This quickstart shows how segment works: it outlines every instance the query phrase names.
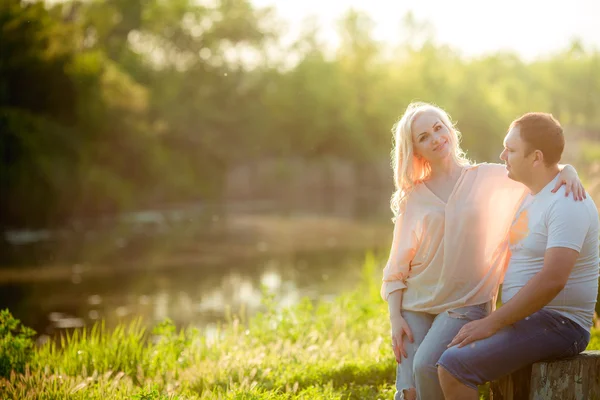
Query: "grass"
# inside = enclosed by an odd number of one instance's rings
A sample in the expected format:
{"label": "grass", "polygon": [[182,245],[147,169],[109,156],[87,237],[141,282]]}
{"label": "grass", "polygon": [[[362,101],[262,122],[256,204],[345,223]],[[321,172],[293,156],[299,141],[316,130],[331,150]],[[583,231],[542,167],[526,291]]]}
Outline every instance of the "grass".
{"label": "grass", "polygon": [[[167,320],[150,331],[138,320],[110,331],[99,324],[89,329],[81,330],[36,349],[24,374],[12,373],[8,379],[0,379],[0,397],[11,399],[234,399],[392,399],[394,391],[395,362],[389,347],[389,327],[386,306],[379,297],[378,271],[381,267],[373,257],[366,257],[363,280],[355,290],[330,301],[317,304],[304,300],[292,308],[278,309],[269,293],[265,294],[265,311],[246,322],[233,317],[223,325],[216,336],[210,338],[194,328],[178,330]],[[600,349],[600,331],[596,330],[590,348]]]}

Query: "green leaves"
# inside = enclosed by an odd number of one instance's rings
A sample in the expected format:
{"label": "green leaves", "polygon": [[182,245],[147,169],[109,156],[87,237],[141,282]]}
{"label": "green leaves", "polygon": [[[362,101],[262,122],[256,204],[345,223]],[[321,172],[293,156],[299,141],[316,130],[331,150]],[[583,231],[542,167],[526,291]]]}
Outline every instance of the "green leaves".
{"label": "green leaves", "polygon": [[[33,333],[13,318],[7,310],[0,312],[0,368],[6,379],[0,379],[0,391],[9,398],[30,399],[102,399],[106,398],[162,400],[171,399],[311,399],[376,399],[392,397],[395,361],[388,345],[389,327],[385,302],[378,295],[381,260],[367,254],[362,278],[355,289],[332,300],[315,302],[305,299],[290,307],[279,307],[272,296],[265,292],[265,312],[244,323],[234,316],[211,335],[193,328],[179,329],[169,319],[159,323],[148,333],[138,320],[109,331],[99,324],[90,329],[76,331],[63,339],[60,345],[51,341],[36,349],[31,340]],[[598,324],[592,330],[592,338],[587,350],[600,350],[600,333]],[[22,368],[29,362],[31,368]]]}
{"label": "green leaves", "polygon": [[[59,2],[47,9],[44,4],[18,1],[3,2],[0,11],[1,48],[0,81],[0,118],[15,119],[9,115],[17,111],[25,120],[11,126],[7,135],[0,136],[0,146],[4,153],[0,170],[11,170],[11,183],[2,188],[7,200],[0,200],[0,210],[12,227],[57,225],[78,217],[172,203],[222,200],[230,170],[238,165],[251,165],[261,159],[275,159],[283,165],[295,159],[342,160],[363,169],[389,160],[391,128],[410,101],[433,101],[450,112],[463,134],[463,146],[473,161],[496,161],[508,125],[518,114],[535,109],[553,112],[566,126],[594,132],[600,129],[600,53],[579,42],[543,60],[527,62],[505,52],[467,59],[450,47],[436,44],[431,27],[409,15],[399,18],[400,44],[381,43],[374,35],[375,22],[367,14],[350,9],[337,23],[338,48],[328,48],[316,19],[305,20],[301,35],[292,43],[284,36],[281,21],[272,9],[256,9],[250,0],[223,0],[204,2],[185,0],[95,0],[83,2]],[[26,199],[22,187],[34,187],[49,201],[41,203]],[[14,143],[43,143],[14,151]],[[45,164],[44,175],[28,164]],[[64,165],[73,175],[64,180]],[[44,138],[50,131],[56,142]],[[23,205],[15,212],[13,204]]]}
{"label": "green leaves", "polygon": [[0,312],[0,377],[8,378],[12,372],[21,373],[25,372],[25,367],[29,362],[33,356],[34,346],[33,338],[36,333],[32,329],[22,325],[20,321],[14,318],[8,310],[5,309]]}

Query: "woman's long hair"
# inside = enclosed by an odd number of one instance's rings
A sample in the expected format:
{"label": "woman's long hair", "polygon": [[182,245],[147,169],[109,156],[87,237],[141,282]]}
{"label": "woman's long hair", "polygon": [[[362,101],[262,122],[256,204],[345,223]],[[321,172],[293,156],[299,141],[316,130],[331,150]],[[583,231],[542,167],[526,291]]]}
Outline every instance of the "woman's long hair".
{"label": "woman's long hair", "polygon": [[395,191],[391,198],[390,205],[395,218],[400,214],[407,197],[417,184],[431,176],[431,167],[428,161],[414,155],[412,132],[412,124],[418,115],[426,111],[434,111],[450,132],[451,155],[456,163],[462,166],[470,164],[459,144],[461,136],[460,132],[454,125],[449,115],[442,109],[432,104],[421,102],[414,102],[409,105],[401,118],[392,128],[394,143],[391,156],[394,175]]}

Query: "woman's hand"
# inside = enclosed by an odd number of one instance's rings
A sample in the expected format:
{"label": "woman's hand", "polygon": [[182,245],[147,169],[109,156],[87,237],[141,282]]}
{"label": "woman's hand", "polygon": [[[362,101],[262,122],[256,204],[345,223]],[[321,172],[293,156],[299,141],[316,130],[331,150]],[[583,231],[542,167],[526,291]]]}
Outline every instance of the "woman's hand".
{"label": "woman's hand", "polygon": [[586,193],[575,169],[570,165],[566,165],[562,170],[559,175],[556,185],[552,191],[552,193],[556,193],[556,192],[562,185],[566,185],[565,192],[565,196],[568,196],[572,191],[573,197],[576,201],[582,200],[586,198]]}
{"label": "woman's hand", "polygon": [[399,365],[403,355],[406,359],[408,355],[405,348],[405,340],[408,339],[411,343],[414,341],[412,332],[408,324],[404,318],[400,315],[395,315],[390,317],[391,326],[392,328],[392,345],[396,360]]}

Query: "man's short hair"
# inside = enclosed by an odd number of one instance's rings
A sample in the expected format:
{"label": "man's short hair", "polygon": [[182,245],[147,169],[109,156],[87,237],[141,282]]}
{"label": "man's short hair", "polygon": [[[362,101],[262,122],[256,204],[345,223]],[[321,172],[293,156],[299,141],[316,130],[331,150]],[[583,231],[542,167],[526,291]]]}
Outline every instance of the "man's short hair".
{"label": "man's short hair", "polygon": [[558,163],[562,155],[565,143],[564,139],[563,130],[559,122],[550,113],[532,112],[525,114],[512,122],[511,127],[519,127],[520,135],[527,146],[525,155],[528,155],[535,150],[540,150],[544,157],[544,162],[547,167]]}

